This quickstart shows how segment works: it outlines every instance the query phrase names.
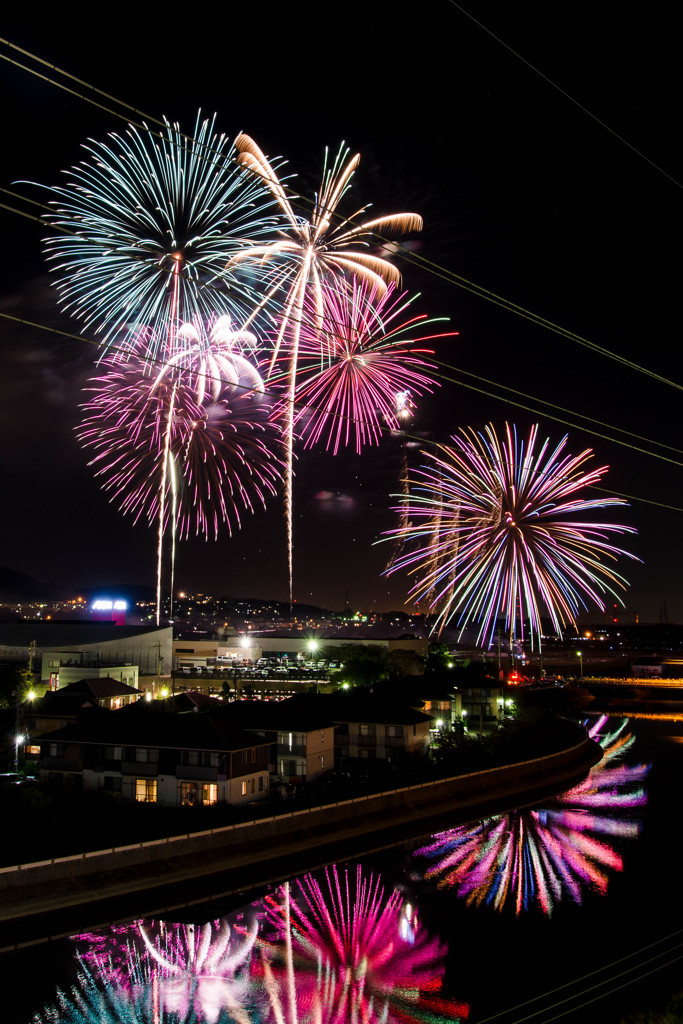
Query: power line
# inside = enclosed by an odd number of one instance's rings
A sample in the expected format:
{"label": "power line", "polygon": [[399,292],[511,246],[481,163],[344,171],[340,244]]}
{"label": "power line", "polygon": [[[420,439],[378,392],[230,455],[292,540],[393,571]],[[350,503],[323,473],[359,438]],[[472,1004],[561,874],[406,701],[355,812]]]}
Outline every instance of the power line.
{"label": "power line", "polygon": [[[546,416],[568,426],[602,438],[610,442],[623,445],[631,449],[656,458],[663,458],[667,461],[679,466],[683,466],[683,462],[679,462],[608,436],[601,434],[547,413],[540,413],[530,406],[502,398],[494,393],[446,376],[437,374],[445,380],[519,407],[536,415]],[[0,311],[1,318],[72,340],[83,342],[98,349],[98,343],[82,335],[78,335],[37,323],[18,316]],[[591,489],[625,498],[631,501],[652,505],[671,511],[683,512],[683,508],[632,495],[624,494],[615,490],[591,485]],[[444,447],[441,443],[403,429],[400,435],[421,445],[439,448]],[[334,417],[348,422],[368,426],[372,425],[363,419],[346,414],[335,412]],[[323,412],[328,411],[312,404],[296,401],[296,405],[300,411]],[[147,362],[162,369],[171,365],[158,357],[150,357]],[[373,425],[384,435],[396,434],[395,428],[379,424]],[[110,346],[110,350],[116,354],[129,355],[129,349]],[[287,396],[276,393],[277,402],[286,404],[290,401]],[[251,392],[255,389],[245,385],[235,384],[236,388]],[[202,375],[208,380],[216,379],[207,372]],[[457,368],[452,368],[441,362],[440,365],[458,372]],[[268,384],[264,383],[264,391],[268,391]],[[623,428],[614,427],[610,429],[620,430]],[[410,354],[410,349],[406,349],[406,354]],[[650,442],[656,444],[660,442]]]}
{"label": "power line", "polygon": [[[576,977],[556,987],[506,1009],[495,1013],[481,1020],[478,1024],[487,1024],[499,1018],[515,1012],[563,991],[589,979],[595,977],[636,957],[648,952],[663,943],[677,938],[683,934],[683,930],[679,929],[600,967]],[[613,980],[650,963],[662,956],[668,955],[675,950],[681,948],[681,942],[619,974],[608,980]],[[541,1010],[519,1019],[520,1023],[544,1011]],[[568,1001],[570,997],[549,1005],[546,1009],[550,1009],[564,1002]],[[590,991],[608,982],[601,982],[583,991]]]}
{"label": "power line", "polygon": [[[431,274],[537,325],[585,347],[594,352],[678,390],[683,390],[683,385],[649,369],[541,316],[454,272],[396,243],[403,261],[421,267]],[[152,122],[165,126],[164,122],[146,115],[141,111],[54,66],[25,50],[0,37],[0,42],[24,54],[95,93],[120,104],[123,108],[142,115]],[[128,121],[128,116],[105,107],[85,94],[76,91],[51,78],[15,61],[1,52],[0,57],[57,86],[121,119]],[[288,198],[294,207],[303,204],[308,211],[313,205],[313,201],[291,190],[290,186],[282,183],[288,193]],[[378,240],[387,243],[388,239],[378,234]],[[193,141],[190,136],[182,135],[186,141]],[[466,11],[450,0],[459,10]]]}
{"label": "power line", "polygon": [[454,0],[449,0],[452,6],[469,19],[532,71],[625,146],[679,188],[683,188],[682,184],[645,154],[594,114],[511,46]]}

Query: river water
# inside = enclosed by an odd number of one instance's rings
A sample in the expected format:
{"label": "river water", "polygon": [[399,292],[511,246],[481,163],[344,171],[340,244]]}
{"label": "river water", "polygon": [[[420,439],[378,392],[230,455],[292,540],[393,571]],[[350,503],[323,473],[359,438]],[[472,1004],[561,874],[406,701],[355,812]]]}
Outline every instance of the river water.
{"label": "river water", "polygon": [[143,920],[22,952],[0,960],[5,996],[1,1024],[381,1024],[446,1024],[453,1021],[506,1024],[524,1021],[619,1022],[628,1011],[650,1007],[668,994],[683,990],[683,896],[679,860],[681,794],[683,790],[683,722],[673,720],[594,718],[589,723],[606,754],[589,778],[562,796],[505,815],[407,842],[403,847],[297,877],[284,887],[273,886],[243,907],[212,919],[169,921]]}

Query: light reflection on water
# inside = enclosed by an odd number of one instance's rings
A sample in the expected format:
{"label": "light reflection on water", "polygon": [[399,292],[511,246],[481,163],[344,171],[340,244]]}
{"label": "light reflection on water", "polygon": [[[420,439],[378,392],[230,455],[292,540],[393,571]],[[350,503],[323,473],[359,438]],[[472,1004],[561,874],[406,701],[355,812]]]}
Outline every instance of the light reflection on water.
{"label": "light reflection on water", "polygon": [[[68,986],[31,1018],[32,1024],[352,1024],[442,1024],[468,1019],[469,1007],[452,997],[480,995],[454,914],[460,899],[472,907],[492,907],[509,912],[485,917],[501,922],[534,909],[545,920],[559,901],[581,904],[586,892],[605,895],[611,874],[622,870],[621,847],[640,833],[639,811],[647,801],[643,783],[649,766],[622,761],[634,742],[626,721],[600,719],[590,730],[603,745],[604,757],[584,782],[541,807],[502,815],[472,827],[440,833],[403,864],[397,890],[373,864],[335,865],[276,888],[265,897],[218,920],[196,925],[146,920],[74,937],[71,945],[79,956]],[[480,940],[494,933],[484,925]],[[416,864],[423,867],[418,880],[413,873]],[[446,894],[453,902],[439,906]],[[449,972],[444,986],[444,964]]]}
{"label": "light reflection on water", "polygon": [[73,937],[79,951],[78,981],[51,1006],[33,1018],[35,1024],[200,1024],[356,1024],[426,1024],[467,1019],[469,1008],[441,994],[446,946],[421,925],[417,911],[397,890],[387,890],[378,874],[336,865],[277,888],[274,893],[236,914],[202,925],[171,924],[157,921],[142,921]]}
{"label": "light reflection on water", "polygon": [[585,888],[606,894],[610,871],[623,871],[622,857],[612,844],[612,839],[634,839],[640,834],[640,823],[631,812],[647,803],[647,796],[642,784],[650,766],[646,764],[628,765],[620,760],[635,742],[626,719],[611,729],[604,715],[590,728],[590,736],[600,742],[604,756],[584,781],[540,808],[516,810],[484,820],[474,827],[458,827],[441,833],[415,852],[415,857],[429,862],[423,876],[441,888],[451,888],[469,904],[494,907],[497,911],[512,907],[517,915],[537,907],[549,916],[555,903],[567,898],[581,904]]}

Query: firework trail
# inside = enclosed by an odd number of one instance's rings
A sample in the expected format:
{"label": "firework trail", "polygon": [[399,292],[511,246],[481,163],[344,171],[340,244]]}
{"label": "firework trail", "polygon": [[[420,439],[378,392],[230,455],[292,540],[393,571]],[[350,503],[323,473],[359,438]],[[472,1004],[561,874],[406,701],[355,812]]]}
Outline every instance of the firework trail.
{"label": "firework trail", "polygon": [[416,580],[409,592],[413,601],[425,599],[436,616],[436,630],[456,616],[461,631],[472,620],[479,623],[478,641],[490,640],[501,615],[511,637],[524,636],[524,619],[528,619],[532,642],[542,634],[541,616],[547,613],[558,633],[592,602],[604,610],[604,595],[621,600],[615,588],[625,589],[627,583],[612,567],[618,556],[635,557],[610,542],[610,535],[636,533],[632,527],[585,519],[583,514],[626,504],[618,498],[584,498],[581,491],[600,482],[606,467],[590,470],[583,468],[593,453],[589,449],[574,457],[564,453],[566,437],[553,449],[538,440],[538,427],[532,427],[527,442],[518,438],[516,428],[508,425],[501,439],[490,424],[483,433],[467,429],[433,453],[424,453],[429,462],[414,473],[410,496],[399,511],[404,523],[386,535],[403,541],[404,551],[385,571],[407,570]]}
{"label": "firework trail", "polygon": [[325,283],[331,279],[354,275],[383,292],[388,282],[399,283],[400,275],[391,262],[366,251],[370,241],[377,236],[421,230],[422,218],[415,214],[398,214],[357,223],[366,211],[366,206],[346,219],[336,212],[361,158],[358,154],[352,157],[344,145],[330,164],[326,154],[321,187],[314,200],[312,213],[309,219],[296,214],[276,171],[255,142],[242,133],[236,140],[240,163],[254,179],[269,190],[285,218],[286,228],[275,241],[253,246],[235,254],[227,265],[229,271],[246,263],[257,267],[266,284],[266,293],[257,309],[263,308],[276,296],[284,295],[270,368],[279,358],[280,348],[286,346],[288,387],[285,433],[287,452],[286,481],[286,511],[290,589],[290,605],[293,599],[293,457],[295,401],[299,363],[300,336],[306,308],[313,308],[318,325],[323,315],[323,292]]}
{"label": "firework trail", "polygon": [[110,134],[107,142],[89,141],[84,147],[89,156],[70,171],[68,184],[54,187],[47,222],[60,233],[46,240],[47,256],[58,276],[58,289],[63,307],[101,335],[102,343],[110,345],[121,328],[142,324],[168,325],[170,340],[161,333],[150,335],[149,357],[168,354],[178,320],[195,321],[226,313],[242,320],[255,301],[253,287],[224,269],[234,254],[271,234],[279,219],[271,192],[259,178],[246,173],[236,162],[235,149],[225,135],[214,132],[215,117],[203,121],[198,114],[193,138],[182,134],[178,125],[167,122],[163,132],[130,126],[124,135]]}
{"label": "firework trail", "polygon": [[[242,332],[230,332],[232,340],[228,343],[226,318],[220,318],[206,334],[200,322],[181,325],[178,332],[185,346],[155,372],[144,355],[135,355],[133,342],[126,353],[104,356],[97,377],[92,380],[78,435],[81,444],[94,452],[90,464],[113,500],[124,513],[158,523],[157,614],[159,618],[163,538],[169,526],[182,539],[191,534],[215,538],[223,525],[231,532],[241,525],[241,514],[263,504],[275,492],[281,476],[279,426],[269,420],[268,403],[264,400],[262,380],[253,365],[232,346]],[[153,331],[143,330],[137,347],[144,354]]]}
{"label": "firework trail", "polygon": [[296,895],[292,896],[290,886],[281,888],[279,898],[269,900],[269,918],[278,938],[272,943],[261,943],[268,958],[263,972],[277,1024],[300,1024],[304,1022],[332,1024],[411,1024],[419,1022],[458,1021],[467,1017],[468,1007],[439,996],[445,951],[436,938],[429,938],[418,923],[416,912],[395,892],[387,897],[379,879],[365,875],[358,865],[354,878],[346,868],[342,876],[335,866],[325,870],[325,882],[321,885],[311,874],[296,882]]}
{"label": "firework trail", "polygon": [[[609,881],[608,871],[622,871],[622,857],[603,837],[636,838],[640,830],[639,822],[630,816],[631,809],[643,806],[647,799],[642,783],[649,769],[645,763],[629,767],[618,760],[634,741],[624,720],[617,729],[602,736],[603,758],[584,781],[541,809],[515,811],[480,822],[475,828],[461,827],[437,835],[432,843],[416,851],[415,855],[432,862],[424,877],[436,880],[439,888],[453,888],[468,904],[489,906],[499,911],[512,906],[517,915],[537,906],[549,916],[555,904],[567,897],[576,903],[581,903],[584,888],[590,887],[604,895]],[[604,718],[590,734],[597,736]]]}
{"label": "firework trail", "polygon": [[[435,322],[423,315],[402,319],[410,304],[403,295],[395,296],[393,284],[381,292],[354,277],[351,285],[341,279],[323,287],[323,311],[320,319],[313,315],[317,310],[306,310],[300,336],[300,369],[294,402],[301,411],[295,413],[295,426],[306,448],[320,442],[335,453],[353,443],[359,455],[365,445],[379,444],[385,425],[397,432],[412,413],[412,396],[432,390],[435,385],[428,372],[434,367],[422,357],[434,354],[432,350],[412,348],[416,344],[451,335],[446,333],[414,335]],[[320,366],[322,352],[325,365]]]}

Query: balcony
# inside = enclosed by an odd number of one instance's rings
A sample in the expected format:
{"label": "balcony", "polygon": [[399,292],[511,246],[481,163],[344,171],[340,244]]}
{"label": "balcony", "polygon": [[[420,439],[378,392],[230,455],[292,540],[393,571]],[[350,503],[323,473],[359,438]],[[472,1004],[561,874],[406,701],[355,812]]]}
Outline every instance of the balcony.
{"label": "balcony", "polygon": [[38,762],[38,768],[47,771],[57,771],[80,772],[82,769],[82,762],[78,760],[70,760],[60,757],[48,757]]}
{"label": "balcony", "polygon": [[156,777],[158,774],[158,762],[153,762],[122,761],[120,771],[125,775],[133,775],[140,778],[151,777]]}
{"label": "balcony", "polygon": [[305,744],[277,744],[277,758],[288,757],[305,757],[307,753],[307,748]]}
{"label": "balcony", "polygon": [[218,771],[217,767],[203,766],[177,765],[175,770],[176,778],[184,780],[195,780],[207,782],[216,782],[218,777]]}

